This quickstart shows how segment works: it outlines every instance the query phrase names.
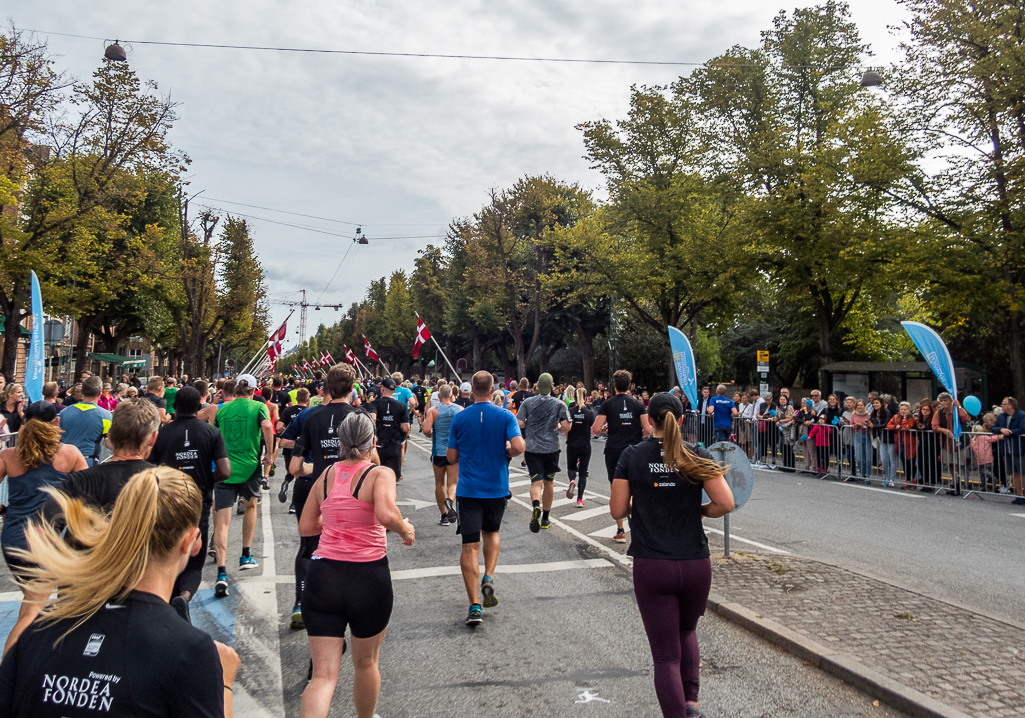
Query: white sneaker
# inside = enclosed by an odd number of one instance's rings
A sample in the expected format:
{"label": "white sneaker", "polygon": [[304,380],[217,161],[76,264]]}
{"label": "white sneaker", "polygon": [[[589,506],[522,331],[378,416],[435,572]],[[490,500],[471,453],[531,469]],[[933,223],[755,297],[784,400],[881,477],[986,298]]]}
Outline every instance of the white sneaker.
{"label": "white sneaker", "polygon": [[1004,494],[1010,494],[1011,492],[1009,488],[1005,486],[1001,486],[999,489],[999,493]]}

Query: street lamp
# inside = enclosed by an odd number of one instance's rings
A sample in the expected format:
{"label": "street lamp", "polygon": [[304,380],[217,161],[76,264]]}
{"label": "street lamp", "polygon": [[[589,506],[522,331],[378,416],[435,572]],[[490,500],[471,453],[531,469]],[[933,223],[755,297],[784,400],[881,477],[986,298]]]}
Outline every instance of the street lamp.
{"label": "street lamp", "polygon": [[114,43],[106,47],[104,55],[105,59],[117,62],[127,62],[127,56],[124,48],[120,45],[118,40],[115,40]]}
{"label": "street lamp", "polygon": [[871,69],[865,72],[859,84],[862,87],[876,87],[882,85],[882,76],[877,72]]}

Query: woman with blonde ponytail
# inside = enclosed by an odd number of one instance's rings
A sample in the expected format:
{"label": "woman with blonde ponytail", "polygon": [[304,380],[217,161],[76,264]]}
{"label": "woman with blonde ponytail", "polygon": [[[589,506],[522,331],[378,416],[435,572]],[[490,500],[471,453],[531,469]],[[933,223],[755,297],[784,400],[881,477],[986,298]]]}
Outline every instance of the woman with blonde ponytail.
{"label": "woman with blonde ponytail", "polygon": [[71,548],[52,525],[32,523],[26,533],[28,549],[15,552],[29,564],[20,581],[31,591],[48,597],[55,588],[57,599],[42,609],[41,614],[21,635],[0,664],[0,716],[43,718],[83,715],[231,716],[231,688],[239,662],[236,653],[181,619],[169,603],[176,578],[200,546],[199,521],[203,497],[192,479],[177,470],[161,467],[136,473],[124,486],[110,516],[50,489],[81,549]]}
{"label": "woman with blonde ponytail", "polygon": [[[647,410],[653,436],[625,450],[616,466],[611,494],[610,511],[615,519],[630,517],[632,541],[627,553],[634,558],[633,573],[635,594],[654,660],[654,687],[663,715],[703,717],[698,704],[700,657],[695,627],[704,611],[711,585],[711,566],[702,517],[721,517],[734,509],[733,495],[723,475],[724,471],[706,450],[683,443],[679,426],[685,413],[681,401],[671,394],[659,393],[651,399]],[[702,489],[711,501],[702,504]]]}

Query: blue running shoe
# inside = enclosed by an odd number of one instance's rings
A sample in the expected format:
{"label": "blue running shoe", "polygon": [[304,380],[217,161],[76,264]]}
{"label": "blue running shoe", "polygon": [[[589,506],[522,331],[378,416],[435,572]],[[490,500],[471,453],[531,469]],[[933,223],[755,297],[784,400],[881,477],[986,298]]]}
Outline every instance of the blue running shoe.
{"label": "blue running shoe", "polygon": [[257,560],[254,556],[250,555],[251,556],[241,556],[239,560],[239,570],[247,570],[256,568],[260,565]]}

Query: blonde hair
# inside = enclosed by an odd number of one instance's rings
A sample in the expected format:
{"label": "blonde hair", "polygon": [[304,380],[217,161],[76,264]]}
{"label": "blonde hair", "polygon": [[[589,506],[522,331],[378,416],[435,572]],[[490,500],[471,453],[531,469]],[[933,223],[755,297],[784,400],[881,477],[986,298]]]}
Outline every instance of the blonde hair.
{"label": "blonde hair", "polygon": [[202,508],[202,495],[194,481],[185,474],[169,467],[157,467],[135,474],[123,488],[109,517],[78,499],[72,499],[52,487],[45,489],[57,502],[66,519],[68,529],[82,549],[72,548],[51,523],[31,522],[25,533],[29,550],[12,549],[18,556],[33,564],[24,569],[24,578],[19,581],[27,590],[49,595],[52,588],[57,587],[57,600],[42,609],[43,620],[49,622],[75,618],[74,624],[63,636],[80,626],[110,601],[121,601],[140,583],[152,558],[163,559],[170,555],[188,530],[198,526]]}
{"label": "blonde hair", "polygon": [[17,390],[23,388],[21,384],[15,383],[9,383],[4,386],[2,390],[0,390],[0,404],[6,405],[6,404],[10,399],[11,395]]}
{"label": "blonde hair", "polygon": [[584,407],[586,399],[586,391],[582,388],[577,388],[575,392],[575,400],[579,407]]}
{"label": "blonde hair", "polygon": [[677,417],[668,406],[658,413],[662,415],[651,417],[653,426],[662,426],[663,463],[691,483],[698,484],[711,479],[717,478],[725,474],[725,469],[712,460],[698,456],[683,443]]}
{"label": "blonde hair", "polygon": [[502,391],[498,390],[493,393],[492,398],[492,403],[500,407],[504,407],[505,401],[505,396]]}
{"label": "blonde hair", "polygon": [[60,449],[62,432],[57,426],[37,419],[29,419],[21,429],[17,439],[16,452],[19,461],[28,469],[33,469],[39,466],[53,461]]}

